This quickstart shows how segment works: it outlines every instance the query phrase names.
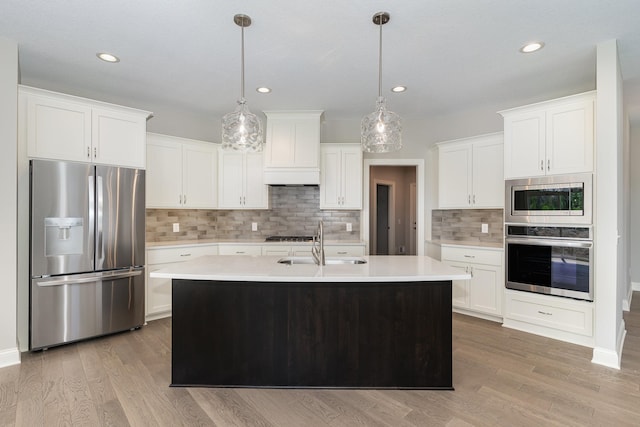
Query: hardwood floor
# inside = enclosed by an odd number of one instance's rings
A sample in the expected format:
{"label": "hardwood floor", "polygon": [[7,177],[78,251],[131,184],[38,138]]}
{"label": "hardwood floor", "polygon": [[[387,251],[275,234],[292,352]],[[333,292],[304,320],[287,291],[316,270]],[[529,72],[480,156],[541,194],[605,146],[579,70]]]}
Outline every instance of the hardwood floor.
{"label": "hardwood floor", "polygon": [[503,328],[498,324],[457,314],[453,316],[454,391],[356,390],[315,390],[170,388],[170,318],[151,322],[140,330],[24,355],[20,365],[0,369],[0,426],[108,425],[113,426],[197,426],[201,425],[236,426],[338,426],[351,425],[374,426],[486,426],[597,425],[636,426],[640,424],[640,293],[636,291],[631,312],[624,314],[627,331],[621,371],[592,364],[590,349]]}

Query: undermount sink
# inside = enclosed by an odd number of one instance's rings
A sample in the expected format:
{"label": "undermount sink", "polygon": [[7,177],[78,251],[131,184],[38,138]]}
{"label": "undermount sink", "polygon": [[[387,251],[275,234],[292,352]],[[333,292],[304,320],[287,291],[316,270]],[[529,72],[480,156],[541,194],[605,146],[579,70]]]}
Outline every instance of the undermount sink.
{"label": "undermount sink", "polygon": [[[325,265],[335,265],[358,264],[366,264],[367,262],[365,259],[356,257],[342,257],[338,258],[325,258]],[[287,258],[282,258],[277,261],[278,263],[287,265],[302,264],[316,264],[312,257],[285,257]]]}

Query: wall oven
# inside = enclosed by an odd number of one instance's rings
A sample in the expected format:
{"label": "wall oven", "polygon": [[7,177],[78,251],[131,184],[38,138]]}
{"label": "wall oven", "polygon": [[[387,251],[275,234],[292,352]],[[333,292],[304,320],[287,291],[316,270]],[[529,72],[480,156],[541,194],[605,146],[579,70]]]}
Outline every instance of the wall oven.
{"label": "wall oven", "polygon": [[592,230],[591,226],[539,226],[506,224],[505,248],[506,288],[555,295],[584,300],[593,301],[593,251]]}
{"label": "wall oven", "polygon": [[573,174],[510,180],[506,180],[505,191],[505,223],[564,224],[592,224],[592,174]]}

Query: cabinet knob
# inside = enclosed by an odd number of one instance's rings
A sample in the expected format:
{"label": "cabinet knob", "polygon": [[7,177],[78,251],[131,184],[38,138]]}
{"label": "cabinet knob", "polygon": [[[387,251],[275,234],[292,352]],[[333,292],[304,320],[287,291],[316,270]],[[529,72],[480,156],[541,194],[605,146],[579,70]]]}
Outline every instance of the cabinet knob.
{"label": "cabinet knob", "polygon": [[544,168],[544,160],[541,160],[541,163],[540,170],[542,170],[543,172]]}
{"label": "cabinet knob", "polygon": [[547,170],[550,171],[550,159],[548,159],[547,162]]}
{"label": "cabinet knob", "polygon": [[471,204],[471,195],[468,195],[468,204]]}
{"label": "cabinet knob", "polygon": [[94,158],[97,158],[97,149],[98,148],[94,147]]}
{"label": "cabinet knob", "polygon": [[473,204],[477,203],[476,202],[476,196],[474,193],[473,198]]}
{"label": "cabinet knob", "polygon": [[187,194],[183,195],[183,204],[185,204],[186,206],[187,200],[187,196],[185,195]]}
{"label": "cabinet knob", "polygon": [[87,158],[90,158],[90,148],[91,147],[87,146]]}

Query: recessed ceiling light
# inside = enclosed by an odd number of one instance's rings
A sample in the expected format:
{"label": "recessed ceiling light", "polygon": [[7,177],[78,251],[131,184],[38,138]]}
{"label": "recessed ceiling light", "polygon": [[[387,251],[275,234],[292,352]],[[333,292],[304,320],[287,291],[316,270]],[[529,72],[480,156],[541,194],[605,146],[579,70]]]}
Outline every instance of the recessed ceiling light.
{"label": "recessed ceiling light", "polygon": [[396,86],[392,88],[391,87],[391,91],[395,93],[399,93],[403,92],[407,90],[407,87],[405,86]]}
{"label": "recessed ceiling light", "polygon": [[107,53],[101,52],[103,53],[97,53],[96,56],[100,59],[106,62],[115,63],[120,62],[120,59],[114,55]]}
{"label": "recessed ceiling light", "polygon": [[525,53],[531,53],[539,50],[544,47],[544,43],[542,42],[532,42],[526,44],[520,48],[520,52]]}
{"label": "recessed ceiling light", "polygon": [[271,91],[271,89],[267,87],[260,87],[256,88],[256,91],[260,93],[270,93]]}

